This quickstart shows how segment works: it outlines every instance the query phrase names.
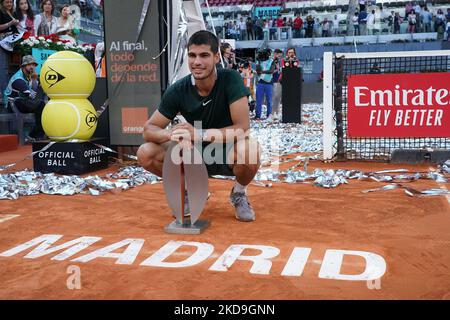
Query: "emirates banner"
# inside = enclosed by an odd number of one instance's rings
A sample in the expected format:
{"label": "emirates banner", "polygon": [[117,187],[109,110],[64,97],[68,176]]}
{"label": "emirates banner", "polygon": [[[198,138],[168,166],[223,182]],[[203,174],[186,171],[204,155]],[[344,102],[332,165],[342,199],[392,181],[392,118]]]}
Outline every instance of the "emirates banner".
{"label": "emirates banner", "polygon": [[423,73],[421,74],[379,74],[351,75],[348,79],[348,137],[397,137],[401,138],[436,137],[450,137],[450,73]]}
{"label": "emirates banner", "polygon": [[160,22],[158,8],[159,1],[153,0],[129,0],[125,1],[105,0],[104,10],[105,20],[105,50],[107,65],[108,95],[109,101],[110,133],[111,145],[139,145],[144,142],[142,136],[144,123],[158,106],[161,97]]}

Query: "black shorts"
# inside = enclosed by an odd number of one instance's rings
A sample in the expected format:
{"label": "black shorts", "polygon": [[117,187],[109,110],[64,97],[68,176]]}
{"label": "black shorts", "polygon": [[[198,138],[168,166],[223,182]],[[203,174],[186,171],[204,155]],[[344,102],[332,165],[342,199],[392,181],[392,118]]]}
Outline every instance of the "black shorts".
{"label": "black shorts", "polygon": [[216,175],[231,176],[235,176],[232,169],[228,163],[227,165],[227,156],[230,152],[234,152],[234,143],[227,143],[229,144],[221,143],[202,143],[201,148],[201,154],[207,168],[208,174],[210,176]]}

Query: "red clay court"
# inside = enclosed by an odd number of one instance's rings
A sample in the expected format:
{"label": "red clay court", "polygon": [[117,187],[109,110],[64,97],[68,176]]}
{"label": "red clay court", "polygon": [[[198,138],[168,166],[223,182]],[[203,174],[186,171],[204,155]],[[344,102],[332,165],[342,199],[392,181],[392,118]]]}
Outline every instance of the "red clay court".
{"label": "red clay court", "polygon": [[[450,218],[449,196],[410,197],[401,189],[365,194],[362,190],[377,188],[385,185],[374,181],[353,181],[333,189],[326,189],[307,184],[274,183],[272,189],[251,185],[248,192],[258,219],[252,223],[240,223],[234,217],[234,210],[228,201],[232,181],[209,179],[211,195],[201,218],[212,220],[212,226],[200,235],[191,236],[166,234],[163,229],[172,219],[166,202],[162,184],[145,185],[117,193],[108,192],[96,197],[89,195],[61,196],[44,194],[0,201],[0,254],[43,235],[63,235],[50,248],[86,235],[102,239],[65,260],[51,260],[66,249],[63,249],[35,258],[25,258],[37,245],[8,257],[0,256],[0,299],[450,299]],[[352,281],[324,279],[318,277],[327,250],[344,250],[368,252],[381,256],[386,262],[386,271],[379,281]],[[214,247],[213,253],[201,263],[187,268],[143,267],[141,263],[170,241],[181,241],[207,243]],[[280,252],[272,261],[269,274],[251,274],[252,262],[237,260],[225,271],[208,270],[230,246],[238,244],[279,248]],[[141,239],[142,247],[131,255],[135,257],[133,263],[117,264],[118,258],[97,258],[84,263],[70,261],[128,238]],[[310,168],[353,169],[368,171],[404,168],[416,172],[428,172],[429,165],[408,165],[348,162],[324,163],[316,161],[310,163]],[[311,248],[301,276],[281,275],[295,248]],[[357,275],[364,271],[366,263],[362,257],[345,255],[340,270],[340,274]],[[22,160],[31,151],[31,147],[22,147],[15,151],[1,153],[0,166]],[[81,290],[68,290],[68,266],[79,266]],[[181,262],[195,252],[194,247],[185,246],[178,249],[166,262]],[[445,184],[441,184],[431,180],[419,180],[408,185],[416,189],[445,188]],[[30,159],[15,166],[14,171],[32,167]],[[244,249],[243,256],[259,255],[260,251],[253,249]],[[96,174],[100,176],[118,169],[114,166]],[[125,253],[126,245],[113,253]]]}

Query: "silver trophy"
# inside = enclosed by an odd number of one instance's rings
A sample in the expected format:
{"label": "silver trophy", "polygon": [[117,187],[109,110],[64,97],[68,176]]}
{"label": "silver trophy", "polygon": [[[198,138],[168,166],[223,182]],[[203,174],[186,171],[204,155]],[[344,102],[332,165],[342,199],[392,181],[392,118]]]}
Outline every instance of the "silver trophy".
{"label": "silver trophy", "polygon": [[[185,234],[200,234],[210,225],[210,221],[206,220],[198,220],[205,206],[208,196],[208,175],[206,166],[203,161],[200,151],[195,148],[183,148],[176,142],[172,142],[169,147],[164,158],[162,174],[165,193],[168,204],[171,209],[176,220],[165,227],[166,233]],[[185,217],[184,213],[185,203],[185,191],[188,193],[190,217]]]}

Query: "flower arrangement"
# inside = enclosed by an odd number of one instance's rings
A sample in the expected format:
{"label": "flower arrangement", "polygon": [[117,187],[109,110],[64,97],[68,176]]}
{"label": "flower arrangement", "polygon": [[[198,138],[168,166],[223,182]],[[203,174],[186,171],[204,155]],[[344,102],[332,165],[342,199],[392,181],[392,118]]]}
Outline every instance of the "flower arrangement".
{"label": "flower arrangement", "polygon": [[96,45],[88,44],[79,45],[70,40],[61,38],[58,35],[54,34],[47,36],[42,36],[36,37],[31,35],[31,34],[27,32],[23,35],[22,39],[14,43],[14,47],[13,51],[18,53],[22,55],[30,55],[32,52],[32,48],[38,48],[59,51],[65,50],[74,51],[81,54],[84,54],[89,51],[93,51]]}

